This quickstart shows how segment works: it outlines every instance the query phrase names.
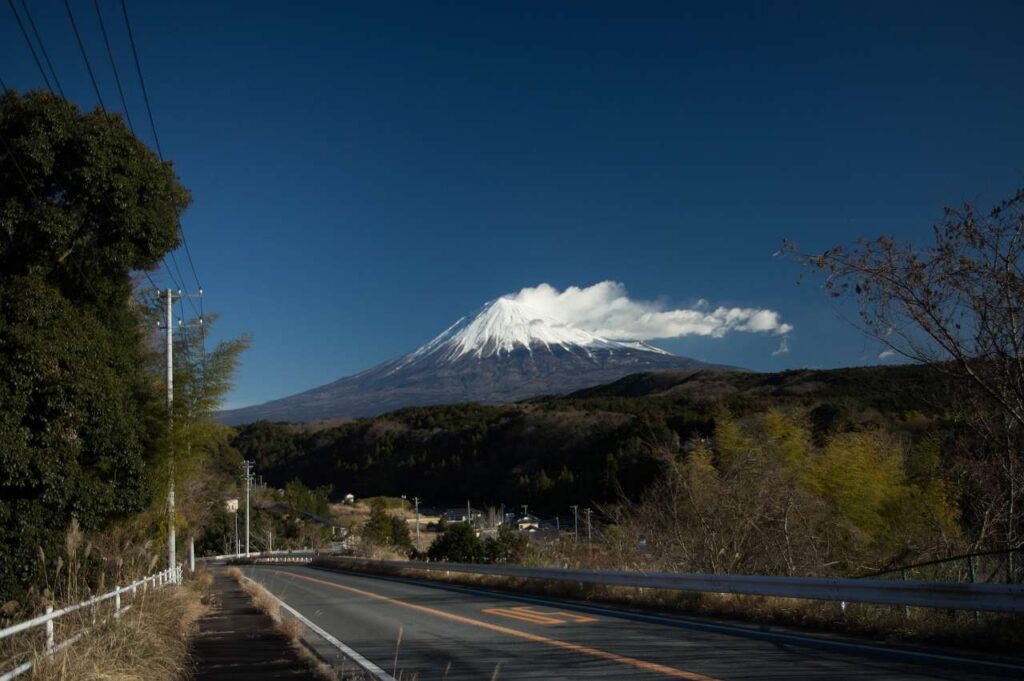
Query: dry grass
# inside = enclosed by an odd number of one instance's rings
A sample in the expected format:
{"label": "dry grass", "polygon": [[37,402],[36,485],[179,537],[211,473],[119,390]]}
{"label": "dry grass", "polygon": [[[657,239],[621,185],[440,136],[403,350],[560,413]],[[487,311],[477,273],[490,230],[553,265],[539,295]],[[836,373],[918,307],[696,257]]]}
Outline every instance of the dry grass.
{"label": "dry grass", "polygon": [[974,613],[917,608],[911,608],[907,614],[902,607],[851,604],[841,613],[837,603],[800,599],[701,593],[582,584],[571,582],[553,582],[487,575],[419,570],[412,568],[391,568],[345,562],[331,563],[330,559],[319,559],[322,565],[347,570],[383,574],[512,592],[622,606],[655,612],[707,617],[744,623],[792,627],[829,634],[849,635],[878,642],[913,644],[996,654],[1019,657],[1024,649],[1024,621],[1011,615],[983,613],[977,619]]}
{"label": "dry grass", "polygon": [[67,649],[36,665],[30,678],[60,681],[177,681],[191,672],[191,662],[188,656],[188,641],[195,628],[196,620],[206,611],[201,597],[210,580],[201,576],[186,587],[151,590],[137,598],[119,620],[111,620],[96,627]]}
{"label": "dry grass", "polygon": [[357,678],[347,675],[342,680],[330,666],[310,651],[303,641],[304,626],[295,618],[281,616],[279,600],[257,583],[245,577],[241,570],[236,567],[230,567],[227,571],[228,576],[235,580],[250,598],[255,608],[272,619],[276,629],[289,643],[303,662],[325,681],[346,681]]}

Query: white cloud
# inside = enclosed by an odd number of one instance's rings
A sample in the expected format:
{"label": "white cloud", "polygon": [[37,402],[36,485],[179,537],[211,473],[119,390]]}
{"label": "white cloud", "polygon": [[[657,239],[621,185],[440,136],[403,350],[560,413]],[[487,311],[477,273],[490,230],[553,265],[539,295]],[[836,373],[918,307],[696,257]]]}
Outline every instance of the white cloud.
{"label": "white cloud", "polygon": [[879,353],[877,357],[880,360],[884,360],[896,356],[897,353],[893,350],[887,349]]}
{"label": "white cloud", "polygon": [[719,338],[732,331],[786,335],[793,327],[782,322],[778,312],[769,309],[720,307],[711,309],[706,300],[700,299],[693,309],[668,309],[660,302],[631,300],[623,284],[612,281],[603,281],[588,287],[571,286],[561,291],[545,283],[523,289],[517,293],[506,296],[536,310],[546,316],[558,319],[606,338],[643,340],[698,336]]}
{"label": "white cloud", "polygon": [[778,348],[773,352],[772,351],[772,356],[777,356],[789,353],[790,351],[789,340],[789,336],[783,335],[780,341]]}

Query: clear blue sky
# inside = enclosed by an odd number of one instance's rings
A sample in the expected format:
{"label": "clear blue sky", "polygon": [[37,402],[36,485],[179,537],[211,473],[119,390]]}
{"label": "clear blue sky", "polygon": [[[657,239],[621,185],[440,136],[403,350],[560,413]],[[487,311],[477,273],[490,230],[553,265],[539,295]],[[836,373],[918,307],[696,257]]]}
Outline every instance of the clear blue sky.
{"label": "clear blue sky", "polygon": [[[703,297],[715,305],[770,308],[791,325],[790,352],[773,356],[780,339],[758,333],[668,340],[657,344],[694,357],[764,370],[876,363],[878,350],[862,341],[813,285],[797,286],[798,268],[773,256],[784,236],[811,250],[882,232],[924,240],[945,203],[997,201],[1024,183],[1024,54],[1020,42],[1024,4],[1017,2],[588,3],[543,1],[507,3],[283,3],[129,2],[162,145],[195,197],[184,224],[210,309],[222,313],[218,336],[252,332],[254,340],[228,407],[254,403],[324,383],[411,350],[486,300],[544,282],[560,288],[612,280],[624,283],[633,297],[685,308]],[[72,99],[90,109],[97,104],[60,1],[29,2],[64,88]],[[0,5],[0,76],[20,90],[43,85],[8,8]],[[120,109],[91,1],[71,0],[108,107]],[[136,124],[150,139],[117,2],[101,0]]]}

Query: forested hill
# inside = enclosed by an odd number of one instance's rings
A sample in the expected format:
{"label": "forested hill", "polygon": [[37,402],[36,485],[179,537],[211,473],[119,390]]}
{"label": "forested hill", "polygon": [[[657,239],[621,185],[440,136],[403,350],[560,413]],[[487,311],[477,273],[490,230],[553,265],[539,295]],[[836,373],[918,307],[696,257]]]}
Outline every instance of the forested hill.
{"label": "forested hill", "polygon": [[383,494],[417,495],[431,505],[463,504],[470,498],[476,504],[529,504],[542,512],[576,503],[606,502],[640,495],[658,473],[660,457],[666,452],[681,452],[696,438],[712,438],[720,421],[754,421],[771,409],[782,410],[804,424],[818,443],[839,432],[873,430],[901,434],[908,442],[938,428],[948,400],[937,376],[921,366],[905,366],[777,373],[670,372],[637,374],[607,385],[564,396],[498,406],[467,404],[407,409],[326,428],[259,422],[239,428],[233,443],[277,487],[297,477],[310,486],[332,484],[335,497],[351,492],[359,496]]}
{"label": "forested hill", "polygon": [[602,397],[685,397],[716,400],[740,397],[749,400],[804,397],[813,402],[835,400],[852,406],[880,408],[886,411],[945,409],[947,402],[938,373],[919,365],[848,368],[826,370],[793,370],[775,373],[725,372],[711,370],[647,372],[632,374],[614,382],[581,390],[568,395],[569,400]]}

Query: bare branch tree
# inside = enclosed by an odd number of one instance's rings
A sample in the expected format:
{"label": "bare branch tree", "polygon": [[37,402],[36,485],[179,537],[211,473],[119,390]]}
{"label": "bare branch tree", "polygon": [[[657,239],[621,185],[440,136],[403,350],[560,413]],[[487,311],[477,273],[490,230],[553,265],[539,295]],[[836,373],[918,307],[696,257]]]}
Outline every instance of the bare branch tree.
{"label": "bare branch tree", "polygon": [[957,391],[961,419],[977,433],[985,451],[973,451],[962,457],[972,484],[983,486],[985,494],[998,496],[997,509],[986,499],[977,499],[979,517],[984,517],[980,541],[999,535],[1007,548],[1015,548],[1021,535],[1022,447],[1024,431],[1024,207],[1024,189],[984,214],[970,204],[947,209],[943,220],[934,229],[935,243],[924,250],[888,237],[860,241],[852,247],[837,246],[817,255],[804,253],[788,240],[784,248],[800,262],[825,275],[824,288],[833,297],[852,297],[858,302],[863,332],[911,361],[926,363],[950,378],[950,388]]}

